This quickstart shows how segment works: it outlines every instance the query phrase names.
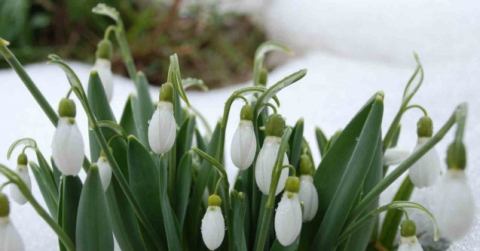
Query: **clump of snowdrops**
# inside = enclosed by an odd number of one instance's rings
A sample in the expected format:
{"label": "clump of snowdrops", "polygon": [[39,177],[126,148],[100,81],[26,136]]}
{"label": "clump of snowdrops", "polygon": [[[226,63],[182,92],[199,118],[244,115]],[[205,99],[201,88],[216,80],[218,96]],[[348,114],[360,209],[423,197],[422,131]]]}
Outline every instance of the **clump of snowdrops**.
{"label": "clump of snowdrops", "polygon": [[[301,81],[307,70],[299,70],[267,88],[267,72],[264,66],[264,55],[270,51],[290,52],[288,48],[269,41],[259,47],[255,56],[254,85],[235,91],[226,102],[223,117],[212,130],[201,114],[189,101],[184,89],[192,85],[203,86],[201,80],[181,78],[177,55],[171,55],[166,83],[162,85],[158,96],[152,101],[144,74],[137,71],[128,47],[122,22],[117,12],[108,6],[99,5],[92,11],[111,18],[116,22],[105,31],[105,38],[98,43],[97,59],[91,72],[87,91],[67,63],[57,56],[50,55],[50,63],[61,67],[66,73],[70,90],[59,103],[57,113],[50,105],[8,48],[8,42],[0,39],[0,51],[17,73],[56,129],[52,142],[52,157],[49,161],[30,137],[14,142],[8,152],[8,158],[19,148],[18,165],[14,170],[0,164],[0,172],[9,179],[0,189],[9,184],[10,192],[0,192],[0,250],[24,250],[23,240],[29,240],[31,236],[21,236],[9,220],[10,201],[20,204],[30,203],[59,237],[60,250],[114,250],[114,237],[122,250],[362,250],[370,247],[385,250],[423,250],[417,239],[416,226],[405,210],[420,210],[433,221],[434,237],[453,241],[464,237],[471,227],[474,215],[474,204],[470,188],[466,182],[466,150],[463,141],[467,108],[466,104],[460,104],[445,123],[437,128],[424,107],[409,103],[422,85],[424,73],[417,55],[415,71],[405,88],[400,108],[385,135],[381,131],[384,102],[384,92],[374,93],[343,130],[329,138],[317,127],[315,140],[303,138],[304,123],[302,119],[292,125],[287,125],[284,117],[276,111],[281,101],[275,96],[281,90]],[[137,92],[129,96],[121,118],[115,118],[109,104],[114,90],[110,63],[115,40]],[[423,112],[417,124],[418,141],[411,153],[395,147],[401,134],[400,125],[403,114],[413,109]],[[439,182],[441,197],[433,214],[420,204],[408,201],[413,189],[431,186]],[[447,170],[443,171],[435,146],[455,125],[457,134],[447,150]],[[236,126],[228,123],[231,105],[237,100],[245,103],[240,112],[231,116],[240,116],[240,122],[232,139],[226,138],[226,126]],[[391,203],[379,206],[379,195],[408,170],[407,175]],[[75,118],[79,109],[88,116],[90,153],[85,153],[85,142]],[[226,157],[240,170],[234,184],[229,184],[224,164]],[[43,208],[32,195],[30,171],[35,178],[47,207]],[[320,153],[312,152],[309,141],[316,141]],[[316,166],[313,160],[313,154],[321,154],[321,162]],[[226,143],[231,144],[231,152],[225,156],[224,149]],[[83,181],[77,176],[83,168],[87,175]],[[384,222],[379,224],[378,215],[387,212]],[[33,158],[38,161],[28,161],[27,152]],[[390,165],[399,165],[388,173]],[[74,93],[77,103],[70,97]]]}

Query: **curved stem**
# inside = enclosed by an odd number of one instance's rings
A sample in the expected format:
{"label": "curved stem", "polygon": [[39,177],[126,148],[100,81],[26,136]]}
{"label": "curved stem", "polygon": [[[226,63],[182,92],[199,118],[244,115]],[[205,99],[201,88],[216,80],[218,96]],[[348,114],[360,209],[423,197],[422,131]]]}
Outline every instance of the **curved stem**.
{"label": "curved stem", "polygon": [[290,176],[297,176],[296,173],[296,168],[292,165],[286,165],[282,166],[282,167],[280,171],[281,173],[281,170],[285,169],[283,168],[288,168],[292,171],[292,175]]}
{"label": "curved stem", "polygon": [[224,177],[220,177],[217,181],[214,192],[214,194],[217,194],[218,189],[221,182],[223,178]]}
{"label": "curved stem", "polygon": [[67,250],[74,251],[75,247],[71,240],[61,227],[57,224],[55,220],[50,217],[49,215],[40,205],[35,199],[23,181],[16,173],[12,171],[4,165],[0,164],[0,172],[4,174],[12,183],[16,184],[22,193],[36,211],[45,221],[57,235],[62,243],[64,244]]}
{"label": "curved stem", "polygon": [[425,108],[420,105],[416,104],[408,106],[407,106],[404,111],[405,112],[410,109],[417,108],[421,110],[423,112],[424,116],[428,116],[428,113]]}
{"label": "curved stem", "polygon": [[272,109],[275,114],[277,114],[277,109],[274,105],[270,103],[267,103],[263,106],[270,107]]}
{"label": "curved stem", "polygon": [[3,188],[8,185],[13,183],[13,182],[9,180],[9,181],[3,183],[0,187],[0,192],[2,192]]}
{"label": "curved stem", "polygon": [[117,32],[115,31],[116,27],[115,25],[110,25],[110,27],[109,25],[105,31],[104,35],[104,39],[109,39],[110,35],[110,34],[112,31]]}
{"label": "curved stem", "polygon": [[72,92],[73,92],[73,88],[75,87],[71,87],[67,93],[66,98],[68,99]]}

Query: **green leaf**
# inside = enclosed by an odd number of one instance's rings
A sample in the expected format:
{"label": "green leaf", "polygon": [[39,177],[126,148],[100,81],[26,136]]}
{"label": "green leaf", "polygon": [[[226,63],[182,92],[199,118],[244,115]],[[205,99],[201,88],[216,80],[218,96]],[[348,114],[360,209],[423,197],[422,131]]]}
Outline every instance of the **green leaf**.
{"label": "green leaf", "polygon": [[188,78],[186,79],[182,79],[182,83],[183,87],[185,90],[193,86],[195,86],[199,88],[204,91],[206,91],[208,90],[208,86],[205,85],[203,81],[204,80],[193,78]]}
{"label": "green leaf", "polygon": [[297,121],[297,122],[293,130],[292,136],[291,136],[289,141],[290,151],[289,161],[291,165],[292,165],[297,169],[297,173],[299,173],[299,163],[300,157],[302,153],[303,131],[304,131],[304,122],[303,118],[302,118]]}
{"label": "green leaf", "polygon": [[316,127],[315,130],[315,134],[317,142],[318,147],[320,152],[320,156],[322,157],[324,156],[326,152],[326,148],[328,143],[328,140],[323,131],[318,127]]}
{"label": "green leaf", "polygon": [[183,100],[187,105],[189,107],[191,106],[188,99],[183,87],[182,82],[177,54],[174,54],[170,56],[170,63],[169,76],[171,73],[171,82],[174,86],[176,91],[178,94]]}
{"label": "green leaf", "polygon": [[190,152],[187,152],[182,158],[179,165],[177,179],[176,184],[175,194],[177,197],[175,208],[176,215],[178,219],[181,230],[183,229],[186,212],[190,195],[190,191],[192,183],[192,156]]}
{"label": "green leaf", "polygon": [[148,131],[149,121],[152,117],[154,112],[154,108],[152,100],[150,96],[148,85],[148,81],[145,76],[142,72],[138,72],[137,77],[136,86],[137,94],[137,98],[133,98],[132,101],[135,121],[138,132],[138,136],[143,145],[148,149],[150,149],[148,142]]}
{"label": "green leaf", "polygon": [[161,158],[159,169],[159,179],[160,183],[159,190],[159,196],[156,198],[159,198],[161,202],[161,206],[166,235],[167,236],[168,250],[183,250],[180,240],[181,240],[181,234],[179,224],[170,204],[170,201],[167,192],[167,182],[168,178],[167,171],[167,167],[164,161]]}
{"label": "green leaf", "polygon": [[48,188],[43,179],[40,168],[37,164],[33,162],[29,162],[30,168],[38,185],[40,191],[45,202],[52,217],[52,218],[57,219],[58,215],[57,211],[58,209],[58,205],[57,203],[50,193]]}
{"label": "green leaf", "polygon": [[185,119],[183,124],[181,125],[180,129],[176,138],[176,143],[175,141],[176,149],[177,163],[178,163],[184,154],[191,149],[195,130],[196,122],[195,118],[194,116],[190,116]]}
{"label": "green leaf", "polygon": [[[83,186],[81,181],[78,176],[63,176],[61,182],[60,199],[58,212],[58,223],[69,237],[74,245],[76,242],[77,211],[79,207],[79,203]],[[60,250],[67,250],[61,241],[59,240]]]}
{"label": "green leaf", "polygon": [[270,99],[280,91],[286,87],[290,86],[292,84],[301,79],[306,75],[307,71],[307,70],[303,69],[303,70],[298,71],[288,76],[281,80],[271,87],[259,97],[255,105],[254,111],[255,109],[254,116],[257,117],[261,113],[264,108],[266,103],[268,103]]}
{"label": "green leaf", "polygon": [[125,138],[129,135],[126,135],[126,133],[120,125],[112,121],[104,120],[100,120],[102,121],[98,121],[98,126],[102,128],[107,128],[111,130],[117,134],[115,135],[123,136],[121,137]]}
{"label": "green leaf", "polygon": [[48,191],[55,202],[58,206],[59,194],[59,190],[57,185],[52,171],[48,163],[38,148],[37,149],[36,147],[35,152],[37,156],[38,163],[40,168],[39,168],[42,179],[48,190]]}
{"label": "green leaf", "polygon": [[233,213],[234,229],[234,239],[236,250],[242,251],[247,250],[247,243],[246,243],[244,227],[245,225],[246,203],[245,194],[241,192],[240,193],[234,190],[233,189],[230,196],[232,201],[231,201]]}
{"label": "green leaf", "polygon": [[207,151],[207,146],[203,137],[198,129],[199,128],[195,128],[196,145],[199,149],[203,151]]}
{"label": "green leaf", "polygon": [[134,120],[133,109],[132,101],[133,95],[130,95],[128,98],[123,110],[123,112],[120,120],[120,124],[127,134],[128,135],[132,135],[136,137],[138,137],[138,131]]}
{"label": "green leaf", "polygon": [[[214,170],[210,162],[203,160],[200,169],[200,171],[193,186],[193,191],[190,199],[189,206],[189,218],[187,230],[188,235],[190,240],[189,245],[190,250],[195,250],[195,248],[199,246],[200,243],[198,242],[200,235],[199,231],[200,229],[200,215],[205,211],[201,208],[202,204],[204,193],[212,174]],[[215,156],[218,150],[219,142],[220,141],[221,125],[219,121],[215,128],[208,146],[207,154]]]}
{"label": "green leaf", "polygon": [[[364,124],[360,126],[361,130],[360,135],[353,135],[354,139],[359,142],[355,146],[353,153],[348,159],[348,163],[340,181],[332,199],[328,207],[322,222],[314,240],[313,248],[324,250],[333,250],[335,246],[343,226],[347,220],[348,214],[352,208],[356,196],[360,193],[361,189],[374,157],[377,144],[380,135],[383,112],[383,98],[378,94],[374,99],[373,104]],[[342,138],[343,133],[332,147],[327,156],[331,154]]]}
{"label": "green leaf", "polygon": [[[156,233],[161,240],[161,243],[165,244],[165,229],[163,225],[163,220],[161,216],[162,211],[160,200],[159,176],[157,167],[148,151],[137,139],[132,136],[128,136],[127,157],[128,155],[129,182],[131,190],[145,214],[156,231]],[[144,236],[148,238],[148,237],[145,233]]]}
{"label": "green leaf", "polygon": [[279,243],[278,239],[275,239],[275,241],[272,246],[270,250],[271,251],[294,251],[299,250],[298,247],[299,246],[300,234],[295,241],[291,244],[287,246],[283,246],[283,245]]}
{"label": "green leaf", "polygon": [[81,195],[78,210],[76,232],[76,246],[78,251],[105,251],[114,250],[114,246],[111,223],[105,197],[100,178],[97,165],[92,165],[89,170]]}
{"label": "green leaf", "polygon": [[[364,182],[363,189],[361,194],[365,195],[372,190],[375,185],[383,178],[383,162],[382,141],[380,137],[379,137],[376,148],[374,157]],[[375,225],[377,217],[373,218],[363,226],[353,233],[348,244],[347,250],[358,251],[364,251],[370,241]],[[375,209],[379,206],[379,198],[378,198],[370,204],[362,216]]]}

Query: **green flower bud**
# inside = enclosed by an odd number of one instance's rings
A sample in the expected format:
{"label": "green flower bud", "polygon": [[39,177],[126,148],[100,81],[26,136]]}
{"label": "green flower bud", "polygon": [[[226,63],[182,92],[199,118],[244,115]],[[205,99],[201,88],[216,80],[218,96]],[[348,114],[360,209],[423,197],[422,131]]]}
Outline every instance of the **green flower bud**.
{"label": "green flower bud", "polygon": [[458,148],[455,142],[451,144],[450,144],[447,151],[447,156],[446,161],[448,169],[457,169],[464,170],[466,167],[466,149],[464,144],[462,141],[458,146]]}
{"label": "green flower bud", "polygon": [[271,136],[282,137],[285,127],[285,122],[281,115],[277,114],[272,114],[269,118],[267,122],[265,131],[267,136]]}
{"label": "green flower bud", "polygon": [[414,221],[408,219],[404,221],[403,221],[401,225],[401,236],[405,237],[409,237],[417,235],[416,234],[416,226]]}
{"label": "green flower bud", "polygon": [[160,101],[163,101],[173,103],[174,88],[172,84],[167,82],[161,86],[159,98]]}
{"label": "green flower bud", "polygon": [[211,206],[219,206],[217,207],[221,206],[222,200],[223,199],[219,198],[221,197],[215,194],[213,194],[209,196],[208,201],[208,205]]}
{"label": "green flower bud", "polygon": [[314,172],[314,168],[312,162],[310,158],[307,154],[303,154],[300,159],[300,174],[303,175],[308,175],[313,176]]}
{"label": "green flower bud", "polygon": [[263,67],[260,72],[259,77],[259,84],[262,86],[266,86],[268,78],[268,72],[266,68],[264,67]]}
{"label": "green flower bud", "polygon": [[253,121],[253,109],[249,104],[245,104],[242,108],[241,110],[240,117],[241,120],[246,120]]}
{"label": "green flower bud", "polygon": [[59,105],[58,112],[60,117],[69,117],[74,118],[76,115],[76,107],[74,101],[70,99],[64,98],[62,98]]}
{"label": "green flower bud", "polygon": [[113,51],[113,47],[111,42],[108,39],[104,39],[100,41],[97,46],[96,57],[99,58],[110,60]]}
{"label": "green flower bud", "polygon": [[0,193],[0,217],[7,217],[9,214],[10,210],[8,197],[3,193]]}
{"label": "green flower bud", "polygon": [[27,155],[25,153],[21,153],[18,157],[17,160],[17,164],[20,165],[27,165],[28,161]]}
{"label": "green flower bud", "polygon": [[294,176],[289,176],[286,182],[285,189],[288,192],[294,193],[298,193],[300,189],[300,180],[299,178]]}
{"label": "green flower bud", "polygon": [[428,138],[432,137],[433,133],[433,122],[430,117],[426,116],[422,117],[421,117],[417,123],[417,133],[418,137],[428,137]]}

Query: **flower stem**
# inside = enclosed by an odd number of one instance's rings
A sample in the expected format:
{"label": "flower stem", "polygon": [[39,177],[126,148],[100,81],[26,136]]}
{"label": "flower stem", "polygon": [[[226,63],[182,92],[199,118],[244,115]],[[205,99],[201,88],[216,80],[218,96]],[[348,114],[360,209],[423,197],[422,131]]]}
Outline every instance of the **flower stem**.
{"label": "flower stem", "polygon": [[50,217],[49,215],[40,205],[35,199],[23,181],[19,176],[4,165],[0,164],[0,172],[4,174],[12,183],[16,184],[22,193],[36,211],[45,221],[57,235],[66,248],[70,251],[74,251],[75,247],[71,240],[61,227],[57,224],[55,220]]}

